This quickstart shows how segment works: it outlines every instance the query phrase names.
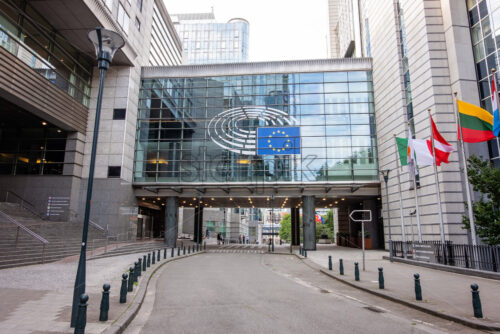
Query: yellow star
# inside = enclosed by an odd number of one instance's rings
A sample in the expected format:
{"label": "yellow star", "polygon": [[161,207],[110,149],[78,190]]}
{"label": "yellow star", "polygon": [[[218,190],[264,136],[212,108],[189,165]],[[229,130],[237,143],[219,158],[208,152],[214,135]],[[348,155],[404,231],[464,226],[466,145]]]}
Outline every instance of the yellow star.
{"label": "yellow star", "polygon": [[274,148],[271,150],[276,151],[276,149]]}
{"label": "yellow star", "polygon": [[272,138],[272,135],[269,135],[269,138]]}
{"label": "yellow star", "polygon": [[[284,136],[285,132],[285,131],[283,131],[282,133]],[[288,135],[287,134],[287,136],[288,136]]]}
{"label": "yellow star", "polygon": [[290,142],[289,138],[287,141],[288,142]]}
{"label": "yellow star", "polygon": [[286,143],[286,147],[289,147],[288,143],[287,145]]}
{"label": "yellow star", "polygon": [[287,137],[289,137],[288,133],[286,136]]}
{"label": "yellow star", "polygon": [[272,145],[269,145],[270,148],[272,148]]}
{"label": "yellow star", "polygon": [[282,150],[278,149],[277,151],[280,152]]}
{"label": "yellow star", "polygon": [[272,133],[273,135],[277,133],[273,131]]}
{"label": "yellow star", "polygon": [[280,133],[280,130],[277,130],[277,133]]}
{"label": "yellow star", "polygon": [[268,140],[268,143],[271,143],[271,140]]}

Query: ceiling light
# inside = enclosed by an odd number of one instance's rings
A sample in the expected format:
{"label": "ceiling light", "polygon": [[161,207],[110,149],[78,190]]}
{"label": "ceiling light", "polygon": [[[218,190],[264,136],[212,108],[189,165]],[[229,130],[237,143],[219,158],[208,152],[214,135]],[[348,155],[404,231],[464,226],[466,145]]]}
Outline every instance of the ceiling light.
{"label": "ceiling light", "polygon": [[158,197],[157,196],[157,200],[160,200],[162,198]]}
{"label": "ceiling light", "polygon": [[198,198],[194,197],[193,200],[196,200]]}
{"label": "ceiling light", "polygon": [[322,198],[323,201],[326,201],[326,198]]}
{"label": "ceiling light", "polygon": [[341,198],[342,201],[346,200],[344,199],[346,198]]}
{"label": "ceiling light", "polygon": [[234,199],[231,197],[228,199],[231,201]]}
{"label": "ceiling light", "polygon": [[145,197],[143,197],[142,199],[144,202],[145,198]]}
{"label": "ceiling light", "polygon": [[338,201],[335,201],[335,204],[338,204]]}
{"label": "ceiling light", "polygon": [[57,132],[60,133],[63,131],[59,129],[58,128]]}
{"label": "ceiling light", "polygon": [[47,122],[43,121],[40,123],[44,126],[48,125],[47,124]]}
{"label": "ceiling light", "polygon": [[201,200],[198,202],[203,203],[203,201]]}
{"label": "ceiling light", "polygon": [[153,201],[153,203],[156,203],[156,201]]}
{"label": "ceiling light", "polygon": [[213,196],[211,199],[212,200],[214,200]]}

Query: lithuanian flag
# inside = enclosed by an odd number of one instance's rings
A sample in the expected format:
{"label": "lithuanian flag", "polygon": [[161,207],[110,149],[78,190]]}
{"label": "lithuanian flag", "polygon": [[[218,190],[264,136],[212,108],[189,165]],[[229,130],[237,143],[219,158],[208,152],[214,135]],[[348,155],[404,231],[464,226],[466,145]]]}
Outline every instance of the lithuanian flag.
{"label": "lithuanian flag", "polygon": [[[469,143],[474,143],[486,141],[496,138],[493,133],[493,115],[486,110],[471,104],[458,100],[457,100],[460,122],[461,128],[462,126],[463,141]],[[458,138],[460,141],[460,131],[458,131]]]}

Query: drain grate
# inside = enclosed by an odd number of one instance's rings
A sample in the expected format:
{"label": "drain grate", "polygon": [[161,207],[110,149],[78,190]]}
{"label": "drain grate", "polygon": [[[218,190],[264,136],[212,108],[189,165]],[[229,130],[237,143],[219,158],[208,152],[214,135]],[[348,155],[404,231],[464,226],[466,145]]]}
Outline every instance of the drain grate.
{"label": "drain grate", "polygon": [[384,311],[378,308],[371,306],[368,306],[364,307],[364,308],[373,312],[380,313],[384,313]]}

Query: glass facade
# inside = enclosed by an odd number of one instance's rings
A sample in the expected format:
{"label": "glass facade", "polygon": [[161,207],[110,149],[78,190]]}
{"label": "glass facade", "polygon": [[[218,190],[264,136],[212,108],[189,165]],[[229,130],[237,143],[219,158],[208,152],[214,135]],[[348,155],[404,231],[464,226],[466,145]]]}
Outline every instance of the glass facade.
{"label": "glass facade", "polygon": [[[143,79],[140,93],[134,175],[134,182],[198,183],[255,182],[276,182],[377,181],[378,175],[375,121],[373,99],[372,77],[369,71],[354,71],[350,72],[285,73],[237,76]],[[257,155],[257,129],[273,125],[285,130],[289,127],[300,127],[300,154]]]}
{"label": "glass facade", "polygon": [[225,63],[246,62],[248,58],[248,49],[249,23],[243,20],[232,20],[227,23],[217,23],[208,21],[204,21],[199,23],[193,20],[187,20],[175,25],[183,44],[183,48],[187,56],[187,60],[188,64],[206,64]]}
{"label": "glass facade", "polygon": [[[496,0],[466,0],[467,4],[474,58],[476,65],[476,71],[478,83],[479,94],[481,101],[481,106],[492,113],[491,100],[491,69],[495,68],[498,70],[500,51],[500,1]],[[489,142],[490,156],[496,166],[500,167],[499,141],[497,137]],[[497,71],[497,86],[500,78]]]}
{"label": "glass facade", "polygon": [[70,45],[66,40],[56,33],[54,28],[31,7],[26,1],[16,0],[0,1],[0,46],[8,51],[58,87],[66,92],[76,100],[88,107],[89,101],[92,69],[93,60]]}

